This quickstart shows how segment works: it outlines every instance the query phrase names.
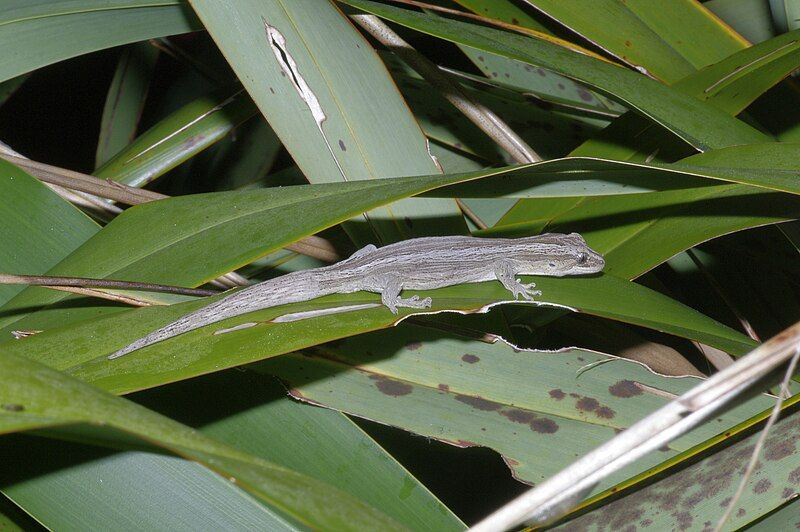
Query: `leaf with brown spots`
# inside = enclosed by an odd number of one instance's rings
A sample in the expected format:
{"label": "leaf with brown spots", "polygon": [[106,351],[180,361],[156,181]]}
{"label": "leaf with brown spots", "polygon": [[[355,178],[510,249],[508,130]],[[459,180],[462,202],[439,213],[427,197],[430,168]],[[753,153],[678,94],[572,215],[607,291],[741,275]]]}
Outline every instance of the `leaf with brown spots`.
{"label": "leaf with brown spots", "polygon": [[[753,451],[758,432],[729,446],[722,446],[719,450],[688,467],[677,464],[673,470],[659,471],[658,480],[653,482],[651,477],[644,478],[632,486],[620,497],[594,510],[569,521],[557,529],[569,530],[582,529],[592,523],[604,523],[622,513],[636,512],[636,517],[616,522],[614,529],[620,529],[630,525],[641,525],[645,521],[656,530],[700,530],[697,524],[710,520],[714,525],[730,502]],[[792,452],[772,460],[762,460],[761,465],[749,480],[745,492],[737,502],[736,509],[727,524],[725,530],[738,529],[782,506],[795,490],[784,485],[787,481],[791,484],[800,484],[800,467],[790,470],[792,466],[800,462],[800,413],[794,413],[779,421],[769,434],[767,442],[790,442]],[[782,530],[786,529],[766,527],[762,530]]]}
{"label": "leaf with brown spots", "polygon": [[[590,351],[576,349],[547,353],[515,349],[502,342],[491,344],[403,322],[395,328],[346,339],[297,354],[290,354],[257,364],[257,370],[274,374],[303,395],[300,400],[325,406],[456,445],[466,442],[495,449],[501,454],[517,478],[528,483],[539,482],[574,458],[593,448],[669,401],[662,396],[645,391],[649,388],[680,394],[696,384],[697,378],[665,378],[652,373],[642,365]],[[704,427],[616,477],[619,481],[716,435],[718,427]],[[721,418],[725,427],[738,423],[769,406],[769,399],[760,397]],[[627,390],[631,386],[618,383],[643,383],[635,400],[610,390]],[[579,369],[599,361],[606,361],[579,374]]]}

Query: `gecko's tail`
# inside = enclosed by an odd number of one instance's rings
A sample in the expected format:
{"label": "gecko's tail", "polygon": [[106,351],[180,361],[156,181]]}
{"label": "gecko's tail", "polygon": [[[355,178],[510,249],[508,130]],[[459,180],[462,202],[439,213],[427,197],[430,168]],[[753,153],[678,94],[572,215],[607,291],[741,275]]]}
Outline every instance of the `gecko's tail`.
{"label": "gecko's tail", "polygon": [[197,328],[212,324],[245,312],[231,312],[230,304],[226,305],[228,311],[221,309],[222,304],[238,294],[234,294],[186,315],[171,323],[161,328],[156,330],[108,356],[107,359],[116,359],[136,350],[140,349]]}
{"label": "gecko's tail", "polygon": [[277,305],[296,302],[309,299],[308,293],[316,295],[325,295],[320,289],[313,270],[305,270],[288,274],[284,276],[257,284],[231,294],[191,313],[155,331],[108,356],[107,359],[116,359],[136,350],[198,328],[253,311]]}

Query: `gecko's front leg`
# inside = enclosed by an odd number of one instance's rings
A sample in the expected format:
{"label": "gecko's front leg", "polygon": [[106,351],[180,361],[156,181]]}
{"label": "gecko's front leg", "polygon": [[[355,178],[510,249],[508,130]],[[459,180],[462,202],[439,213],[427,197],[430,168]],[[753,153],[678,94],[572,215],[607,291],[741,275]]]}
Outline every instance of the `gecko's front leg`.
{"label": "gecko's front leg", "polygon": [[527,300],[531,300],[536,296],[541,295],[541,291],[533,290],[535,283],[523,284],[516,276],[513,265],[510,261],[499,261],[494,266],[494,271],[495,275],[505,288],[512,292],[514,299],[520,295]]}
{"label": "gecko's front leg", "polygon": [[430,307],[432,302],[430,296],[422,299],[415,295],[410,298],[401,298],[399,295],[402,289],[402,283],[398,277],[394,276],[390,276],[385,279],[381,293],[381,298],[382,302],[393,314],[397,314],[397,308],[401,307],[421,309]]}

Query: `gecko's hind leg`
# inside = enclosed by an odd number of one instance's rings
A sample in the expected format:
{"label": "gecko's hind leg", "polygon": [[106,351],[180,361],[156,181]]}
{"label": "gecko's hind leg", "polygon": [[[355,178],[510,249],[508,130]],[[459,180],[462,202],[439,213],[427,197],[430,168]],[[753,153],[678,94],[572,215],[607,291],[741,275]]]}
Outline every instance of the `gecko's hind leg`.
{"label": "gecko's hind leg", "polygon": [[409,298],[401,298],[399,295],[402,289],[402,282],[395,276],[388,278],[381,292],[381,298],[382,302],[393,314],[397,314],[397,308],[401,307],[421,309],[430,307],[432,302],[430,296],[422,299],[415,295]]}
{"label": "gecko's hind leg", "polygon": [[541,295],[541,291],[533,290],[537,284],[533,283],[525,284],[516,278],[516,274],[511,263],[507,261],[501,261],[494,265],[494,271],[495,275],[505,288],[512,292],[514,299],[520,295],[527,300],[532,300],[534,296]]}

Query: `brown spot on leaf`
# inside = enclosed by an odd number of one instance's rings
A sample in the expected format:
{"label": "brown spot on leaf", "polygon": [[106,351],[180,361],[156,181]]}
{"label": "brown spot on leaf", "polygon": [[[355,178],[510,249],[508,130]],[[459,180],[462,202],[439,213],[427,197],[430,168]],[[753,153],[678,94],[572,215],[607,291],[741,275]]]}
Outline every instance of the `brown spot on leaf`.
{"label": "brown spot on leaf", "polygon": [[630,40],[626,40],[624,43],[626,47],[630,47],[632,44]]}
{"label": "brown spot on leaf", "polygon": [[512,24],[516,25],[520,24],[519,23],[518,19],[514,18],[511,19]]}
{"label": "brown spot on leaf", "polygon": [[615,411],[607,406],[601,406],[595,410],[595,414],[598,418],[607,419],[611,419],[615,417]]}
{"label": "brown spot on leaf", "polygon": [[532,422],[536,417],[533,413],[529,412],[516,408],[512,408],[501,411],[500,414],[512,421],[517,423],[528,424]]}
{"label": "brown spot on leaf", "polygon": [[797,467],[789,473],[788,479],[791,484],[800,484],[800,467]]}
{"label": "brown spot on leaf", "polygon": [[549,396],[553,399],[561,401],[566,395],[561,389],[554,389],[549,391]]}
{"label": "brown spot on leaf", "polygon": [[600,405],[596,399],[589,397],[583,397],[577,401],[576,406],[577,409],[584,412],[596,410]]}
{"label": "brown spot on leaf", "polygon": [[746,516],[746,510],[743,508],[739,508],[736,514],[738,518],[739,517],[743,517],[745,514]]}
{"label": "brown spot on leaf", "polygon": [[653,523],[652,519],[648,519],[645,519],[640,522],[640,526],[645,527],[645,528],[651,526]]}
{"label": "brown spot on leaf", "polygon": [[9,403],[5,404],[2,404],[2,409],[9,412],[21,412],[25,409],[23,405],[14,403]]}
{"label": "brown spot on leaf", "polygon": [[634,381],[628,380],[621,380],[609,387],[609,392],[616,397],[627,398],[643,394],[641,389]]}
{"label": "brown spot on leaf", "polygon": [[375,384],[379,391],[387,395],[396,397],[410,394],[413,392],[413,388],[410,384],[399,381],[380,375],[371,375],[370,378],[375,381]]}
{"label": "brown spot on leaf", "polygon": [[550,419],[542,418],[533,420],[530,424],[530,428],[535,432],[546,434],[551,434],[556,432],[559,428],[557,423]]}
{"label": "brown spot on leaf", "polygon": [[691,527],[693,520],[692,515],[688,512],[678,512],[680,513],[673,514],[676,520],[680,530],[687,530]]}
{"label": "brown spot on leaf", "polygon": [[763,478],[757,482],[753,488],[753,492],[757,494],[762,494],[766,492],[772,487],[772,483],[768,478]]}
{"label": "brown spot on leaf", "polygon": [[790,498],[794,495],[795,491],[791,488],[787,487],[783,489],[781,496],[784,500]]}
{"label": "brown spot on leaf", "polygon": [[275,94],[275,92],[273,88],[271,87],[269,87],[270,92],[273,94]]}
{"label": "brown spot on leaf", "polygon": [[479,56],[477,57],[479,61],[484,62],[485,60],[486,59],[482,56]]}
{"label": "brown spot on leaf", "polygon": [[502,405],[498,403],[481,397],[457,394],[455,399],[476,409],[486,411],[495,411],[500,409]]}
{"label": "brown spot on leaf", "polygon": [[408,350],[414,351],[417,350],[422,347],[423,344],[419,341],[410,341],[412,342],[407,343],[405,347]]}
{"label": "brown spot on leaf", "polygon": [[480,361],[480,359],[478,356],[471,354],[465,354],[461,357],[462,361],[463,361],[467,363],[472,364],[476,363]]}
{"label": "brown spot on leaf", "polygon": [[541,68],[536,68],[536,73],[543,77],[547,77],[545,76],[547,75],[545,70]]}
{"label": "brown spot on leaf", "polygon": [[440,383],[437,387],[440,390],[444,392],[449,392],[450,388],[449,389],[449,385]]}
{"label": "brown spot on leaf", "polygon": [[694,508],[698,504],[703,501],[706,497],[706,493],[702,490],[697,491],[685,499],[682,503],[683,506],[687,508]]}
{"label": "brown spot on leaf", "polygon": [[795,452],[795,445],[793,441],[789,440],[779,440],[767,443],[764,454],[764,458],[768,461],[776,461],[781,460],[790,456]]}
{"label": "brown spot on leaf", "polygon": [[339,146],[342,151],[346,151],[346,148],[345,144],[342,139],[339,139],[338,142]]}

